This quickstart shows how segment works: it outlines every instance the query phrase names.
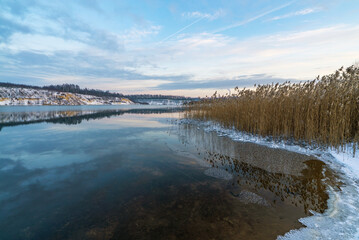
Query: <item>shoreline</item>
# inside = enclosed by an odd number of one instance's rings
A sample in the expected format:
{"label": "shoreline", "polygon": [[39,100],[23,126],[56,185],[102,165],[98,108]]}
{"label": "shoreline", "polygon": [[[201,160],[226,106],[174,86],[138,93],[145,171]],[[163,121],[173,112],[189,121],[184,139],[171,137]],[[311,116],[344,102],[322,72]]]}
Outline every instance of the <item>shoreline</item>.
{"label": "shoreline", "polygon": [[31,105],[111,105],[132,104],[132,101],[124,97],[115,97],[99,96],[84,94],[70,92],[60,91],[54,91],[42,89],[24,88],[4,87],[0,87],[0,106]]}
{"label": "shoreline", "polygon": [[1,105],[0,103],[0,108],[5,107],[23,107],[40,106],[50,106],[48,107],[55,106],[115,106],[132,105],[145,105],[147,104],[131,103],[127,103],[109,104],[104,104],[100,103],[102,104],[25,104],[7,105]]}
{"label": "shoreline", "polygon": [[345,152],[339,152],[331,149],[323,150],[290,144],[283,141],[276,142],[272,140],[270,141],[262,137],[254,136],[232,129],[227,129],[211,121],[204,121],[188,119],[180,119],[178,124],[193,124],[207,132],[215,132],[219,136],[223,136],[228,137],[234,141],[249,142],[277,149],[282,149],[306,155],[312,155],[326,164],[339,175],[340,180],[343,181],[343,187],[340,189],[334,189],[329,186],[326,190],[329,196],[328,203],[328,208],[323,214],[317,213],[313,211],[313,216],[301,218],[298,221],[306,227],[292,230],[277,238],[282,240],[291,239],[343,239],[359,239],[359,201],[357,197],[359,194],[359,160],[352,156],[350,148]]}

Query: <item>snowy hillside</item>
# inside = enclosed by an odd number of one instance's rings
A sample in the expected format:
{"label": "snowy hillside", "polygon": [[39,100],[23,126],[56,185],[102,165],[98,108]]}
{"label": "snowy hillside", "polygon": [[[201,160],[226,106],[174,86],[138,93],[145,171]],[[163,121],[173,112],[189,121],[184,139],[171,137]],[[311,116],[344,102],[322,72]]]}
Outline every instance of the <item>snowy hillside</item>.
{"label": "snowy hillside", "polygon": [[99,97],[90,95],[86,95],[74,93],[64,92],[60,92],[44,90],[40,90],[27,88],[22,88],[0,87],[0,106],[9,105],[107,105],[128,104],[132,104],[133,102],[126,98],[110,97]]}

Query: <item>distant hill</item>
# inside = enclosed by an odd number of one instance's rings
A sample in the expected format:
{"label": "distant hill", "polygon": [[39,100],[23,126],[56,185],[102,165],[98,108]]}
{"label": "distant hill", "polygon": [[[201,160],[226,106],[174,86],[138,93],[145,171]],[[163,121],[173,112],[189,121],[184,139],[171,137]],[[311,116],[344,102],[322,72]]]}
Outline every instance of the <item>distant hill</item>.
{"label": "distant hill", "polygon": [[119,97],[97,96],[70,92],[58,91],[52,91],[45,89],[39,88],[19,87],[21,86],[14,87],[7,85],[5,87],[0,85],[0,106],[28,105],[107,105],[130,104],[134,103],[128,99],[123,97]]}
{"label": "distant hill", "polygon": [[120,93],[114,93],[109,91],[105,91],[96,89],[81,88],[77,85],[73,84],[51,85],[42,87],[22,84],[18,84],[10,83],[0,82],[0,87],[22,88],[26,88],[39,90],[43,90],[74,93],[80,94],[89,95],[100,97],[108,97],[127,98],[134,102],[141,102],[141,100],[150,99],[161,99],[184,100],[192,100],[192,98],[182,96],[164,95],[139,94],[131,95],[124,95]]}

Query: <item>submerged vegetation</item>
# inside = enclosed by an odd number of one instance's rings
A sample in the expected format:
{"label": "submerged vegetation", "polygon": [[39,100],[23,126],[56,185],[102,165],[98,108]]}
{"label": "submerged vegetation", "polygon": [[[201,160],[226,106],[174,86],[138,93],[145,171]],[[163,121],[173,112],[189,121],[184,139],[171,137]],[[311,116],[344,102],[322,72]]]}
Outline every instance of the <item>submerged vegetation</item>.
{"label": "submerged vegetation", "polygon": [[223,127],[230,128],[261,136],[271,136],[277,139],[289,139],[298,142],[304,142],[313,146],[331,147],[338,149],[346,149],[348,145],[353,147],[353,155],[359,146],[359,67],[352,66],[345,69],[341,68],[332,74],[316,78],[315,80],[301,83],[293,83],[287,82],[280,84],[259,85],[253,90],[235,88],[236,92],[231,95],[219,96],[215,93],[212,97],[188,105],[187,112],[187,117],[202,120],[208,120],[220,123]]}

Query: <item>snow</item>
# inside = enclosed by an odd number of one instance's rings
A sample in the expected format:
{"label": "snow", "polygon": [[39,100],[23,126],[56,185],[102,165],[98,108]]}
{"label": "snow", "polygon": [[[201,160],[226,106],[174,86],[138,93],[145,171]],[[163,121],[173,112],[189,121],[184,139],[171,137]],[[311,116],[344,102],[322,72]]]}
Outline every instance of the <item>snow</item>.
{"label": "snow", "polygon": [[20,88],[0,87],[0,106],[11,105],[107,105],[130,104],[134,103],[128,99],[124,98],[110,97],[100,97],[89,95],[65,92],[60,92],[44,90],[33,89],[27,88]]}
{"label": "snow", "polygon": [[234,129],[227,129],[222,127],[218,124],[210,121],[204,122],[186,119],[182,119],[180,123],[190,124],[194,124],[208,132],[215,131],[218,135],[228,137],[236,141],[240,141],[251,142],[267,146],[273,148],[278,148],[296,152],[301,154],[312,155],[325,163],[338,174],[338,176],[343,183],[340,190],[328,186],[327,192],[329,196],[328,205],[328,209],[322,214],[314,212],[312,216],[298,219],[305,227],[296,230],[292,230],[283,236],[278,236],[279,240],[325,239],[358,240],[359,236],[359,154],[353,155],[353,150],[352,146],[348,145],[345,150],[339,151],[332,149],[322,149],[305,146],[300,146],[284,141],[275,142],[273,139],[256,136],[237,131]]}
{"label": "snow", "polygon": [[348,174],[353,173],[355,173],[359,175],[359,153],[356,153],[356,156],[353,156],[352,152],[353,152],[351,145],[346,147],[347,151],[346,152],[334,150],[329,150],[329,153],[336,159],[344,165],[345,165],[347,169],[345,169],[346,171],[349,170]]}
{"label": "snow", "polygon": [[267,201],[262,197],[255,193],[244,190],[242,190],[237,196],[240,201],[246,204],[252,203],[257,204],[264,206],[270,206],[269,202]]}

